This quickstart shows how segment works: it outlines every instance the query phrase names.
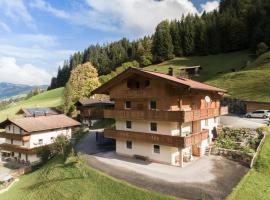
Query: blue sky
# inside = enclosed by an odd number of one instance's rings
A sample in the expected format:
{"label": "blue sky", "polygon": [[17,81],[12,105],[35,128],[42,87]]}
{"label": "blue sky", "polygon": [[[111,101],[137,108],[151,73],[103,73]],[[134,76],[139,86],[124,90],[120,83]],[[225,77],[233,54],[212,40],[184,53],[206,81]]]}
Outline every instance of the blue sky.
{"label": "blue sky", "polygon": [[0,82],[9,82],[34,85],[39,84],[49,84],[51,77],[56,74],[58,66],[74,52],[85,48],[91,44],[101,43],[101,44],[126,37],[132,40],[147,34],[152,34],[156,25],[163,19],[171,19],[180,18],[183,14],[192,13],[200,13],[204,10],[208,12],[218,7],[218,0],[159,0],[63,0],[0,0]]}

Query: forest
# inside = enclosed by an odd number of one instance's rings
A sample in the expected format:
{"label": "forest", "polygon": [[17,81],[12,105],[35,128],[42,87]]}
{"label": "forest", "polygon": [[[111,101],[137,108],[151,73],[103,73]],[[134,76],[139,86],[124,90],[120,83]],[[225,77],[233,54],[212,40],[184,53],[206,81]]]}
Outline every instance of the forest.
{"label": "forest", "polygon": [[203,13],[200,15],[190,15],[184,16],[180,19],[176,19],[171,21],[165,20],[158,24],[153,34],[133,41],[124,38],[118,41],[101,45],[99,44],[91,45],[83,51],[74,53],[69,59],[65,60],[63,66],[59,66],[57,76],[52,78],[49,89],[52,89],[64,86],[69,80],[71,72],[77,66],[90,61],[96,69],[99,76],[107,74],[127,62],[135,61],[142,67],[161,62],[171,59],[175,57],[197,55],[203,56],[205,55],[223,53],[241,50],[245,49],[249,49],[251,53],[255,53],[258,44],[266,46],[270,46],[270,0],[220,0],[219,9],[209,13]]}

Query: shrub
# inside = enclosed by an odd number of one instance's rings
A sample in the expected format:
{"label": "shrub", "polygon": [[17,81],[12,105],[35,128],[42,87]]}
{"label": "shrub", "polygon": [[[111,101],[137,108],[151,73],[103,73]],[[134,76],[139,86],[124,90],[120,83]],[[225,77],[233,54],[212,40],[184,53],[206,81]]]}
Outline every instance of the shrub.
{"label": "shrub", "polygon": [[268,51],[269,47],[263,42],[262,42],[258,44],[257,47],[256,51],[256,55],[259,56]]}

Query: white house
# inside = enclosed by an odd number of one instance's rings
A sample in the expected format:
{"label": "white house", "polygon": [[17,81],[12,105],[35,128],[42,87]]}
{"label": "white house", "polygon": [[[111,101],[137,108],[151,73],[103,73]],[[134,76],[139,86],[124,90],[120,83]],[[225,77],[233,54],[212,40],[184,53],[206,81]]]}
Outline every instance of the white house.
{"label": "white house", "polygon": [[33,117],[28,117],[12,119],[8,119],[0,124],[0,128],[5,130],[0,133],[0,137],[5,139],[4,143],[0,144],[1,157],[12,157],[16,160],[23,162],[34,163],[40,160],[37,154],[37,149],[45,145],[49,145],[53,143],[54,139],[59,135],[64,135],[71,139],[72,131],[72,127],[78,126],[81,124],[65,115],[62,114],[58,115],[53,115]]}

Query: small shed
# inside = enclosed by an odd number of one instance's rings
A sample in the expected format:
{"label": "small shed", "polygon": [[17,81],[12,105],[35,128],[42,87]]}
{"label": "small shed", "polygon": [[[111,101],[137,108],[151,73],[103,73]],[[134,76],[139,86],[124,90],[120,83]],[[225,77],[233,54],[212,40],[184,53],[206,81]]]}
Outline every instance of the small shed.
{"label": "small shed", "polygon": [[270,110],[270,102],[257,101],[247,100],[242,101],[246,104],[246,112],[252,112],[256,110]]}
{"label": "small shed", "polygon": [[180,67],[180,73],[183,72],[184,72],[190,76],[199,76],[200,74],[201,69],[202,71],[202,67],[200,66],[189,66],[185,67]]}

